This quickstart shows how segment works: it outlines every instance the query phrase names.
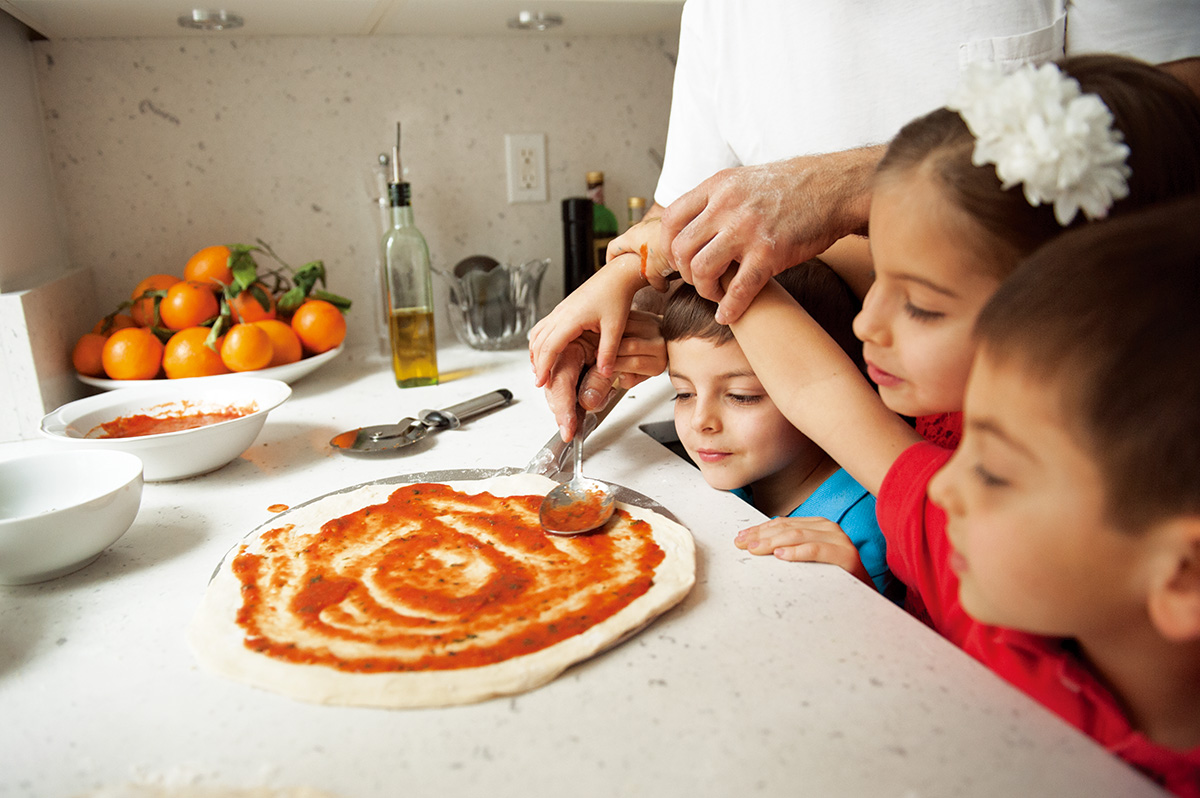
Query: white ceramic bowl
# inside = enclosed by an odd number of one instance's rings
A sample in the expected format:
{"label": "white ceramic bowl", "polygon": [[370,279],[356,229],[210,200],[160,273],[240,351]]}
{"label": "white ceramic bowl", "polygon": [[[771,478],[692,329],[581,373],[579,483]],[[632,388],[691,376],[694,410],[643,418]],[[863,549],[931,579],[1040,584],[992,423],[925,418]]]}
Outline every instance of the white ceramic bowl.
{"label": "white ceramic bowl", "polygon": [[[206,473],[225,465],[250,447],[266,422],[267,414],[290,397],[291,388],[282,381],[252,377],[217,376],[182,380],[167,380],[89,397],[64,405],[43,418],[40,428],[43,434],[73,448],[117,450],[133,454],[142,459],[146,481],[170,481]],[[249,412],[239,417],[187,430],[132,437],[100,437],[99,425],[137,415],[166,418],[197,413],[223,411],[230,407]]]}
{"label": "white ceramic bowl", "polygon": [[61,451],[25,456],[0,462],[0,584],[12,585],[27,584],[56,578],[86,566],[127,531],[137,515],[143,490],[143,463],[134,455],[116,451]]}

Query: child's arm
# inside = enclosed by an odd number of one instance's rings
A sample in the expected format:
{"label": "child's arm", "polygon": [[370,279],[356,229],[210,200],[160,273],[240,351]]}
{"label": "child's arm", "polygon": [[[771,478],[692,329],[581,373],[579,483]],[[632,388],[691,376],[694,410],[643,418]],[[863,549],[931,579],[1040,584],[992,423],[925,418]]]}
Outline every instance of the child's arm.
{"label": "child's arm", "polygon": [[623,255],[613,260],[567,296],[544,318],[535,325],[530,334],[530,356],[537,386],[542,387],[556,366],[559,356],[567,345],[589,331],[600,336],[595,353],[598,369],[607,376],[611,376],[619,344],[631,307],[634,294],[647,283],[640,276],[638,255]]}
{"label": "child's arm", "polygon": [[740,531],[733,542],[737,547],[756,555],[773,555],[782,560],[794,562],[815,562],[836,565],[875,589],[875,584],[862,562],[858,549],[838,524],[825,518],[778,517]]}
{"label": "child's arm", "polygon": [[775,282],[770,280],[731,329],[765,390],[788,420],[822,449],[873,495],[877,495],[886,473],[901,452],[921,439],[901,418],[887,408],[847,355],[790,295]]}
{"label": "child's arm", "polygon": [[620,341],[635,294],[648,284],[660,291],[667,291],[668,283],[663,275],[670,268],[656,247],[660,224],[657,217],[640,223],[609,244],[607,264],[557,305],[551,313],[535,325],[530,336],[530,354],[537,387],[544,385],[564,348],[586,330],[600,335],[595,353],[597,370],[606,376],[612,376]]}

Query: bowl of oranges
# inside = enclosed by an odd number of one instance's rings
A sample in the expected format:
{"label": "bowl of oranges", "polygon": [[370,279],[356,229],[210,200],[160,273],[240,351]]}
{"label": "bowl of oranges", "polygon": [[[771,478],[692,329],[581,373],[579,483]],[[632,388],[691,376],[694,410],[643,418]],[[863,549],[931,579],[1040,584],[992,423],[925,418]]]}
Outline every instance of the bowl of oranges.
{"label": "bowl of oranges", "polygon": [[[315,287],[325,281],[324,263],[315,260],[295,270],[278,258],[270,247],[260,240],[257,245],[217,245],[203,248],[189,257],[180,276],[165,273],[146,276],[133,289],[129,298],[77,340],[72,352],[72,364],[80,381],[98,388],[111,389],[167,380],[251,373],[255,376],[291,382],[314,371],[340,354],[346,333],[345,315],[350,300]],[[260,269],[254,255],[270,257],[277,265],[266,271]]]}

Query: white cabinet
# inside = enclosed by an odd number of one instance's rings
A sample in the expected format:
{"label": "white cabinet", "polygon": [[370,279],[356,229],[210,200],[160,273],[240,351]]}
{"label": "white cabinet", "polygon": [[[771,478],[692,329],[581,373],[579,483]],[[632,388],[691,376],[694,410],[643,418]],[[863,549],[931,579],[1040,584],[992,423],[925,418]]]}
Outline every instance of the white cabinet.
{"label": "white cabinet", "polygon": [[[678,30],[683,0],[302,0],[195,0],[194,7],[205,9],[221,8],[244,19],[244,27],[218,34],[183,29],[176,20],[188,8],[155,0],[0,0],[0,11],[6,11],[47,38],[122,38],[182,36],[311,35],[329,36],[431,34],[454,35],[549,35],[553,36],[634,35]],[[545,33],[511,30],[506,23],[521,11],[543,11],[561,16],[565,24]]]}

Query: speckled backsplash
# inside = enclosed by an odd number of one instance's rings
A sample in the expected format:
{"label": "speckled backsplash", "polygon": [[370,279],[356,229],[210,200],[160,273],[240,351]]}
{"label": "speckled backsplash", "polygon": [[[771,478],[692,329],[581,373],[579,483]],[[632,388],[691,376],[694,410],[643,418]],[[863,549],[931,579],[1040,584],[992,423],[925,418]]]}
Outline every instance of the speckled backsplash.
{"label": "speckled backsplash", "polygon": [[[543,313],[562,295],[560,199],[583,195],[586,170],[605,170],[607,202],[623,223],[628,195],[652,196],[667,125],[677,37],[547,39],[438,37],[53,40],[33,44],[52,166],[60,195],[71,263],[94,270],[98,314],[122,301],[140,278],[155,271],[180,274],[189,255],[205,245],[266,240],[293,266],[321,258],[330,271],[329,289],[356,300],[350,318],[350,346],[376,346],[379,308],[376,271],[380,217],[368,194],[369,172],[394,141],[396,121],[404,123],[402,162],[411,183],[416,220],[430,244],[434,267],[449,270],[461,258],[478,253],[517,262],[540,256],[554,259],[541,290]],[[507,204],[504,133],[546,133],[549,200],[543,203]],[[438,336],[452,336],[444,313],[439,313]],[[444,305],[445,286],[435,278],[439,309]]]}

